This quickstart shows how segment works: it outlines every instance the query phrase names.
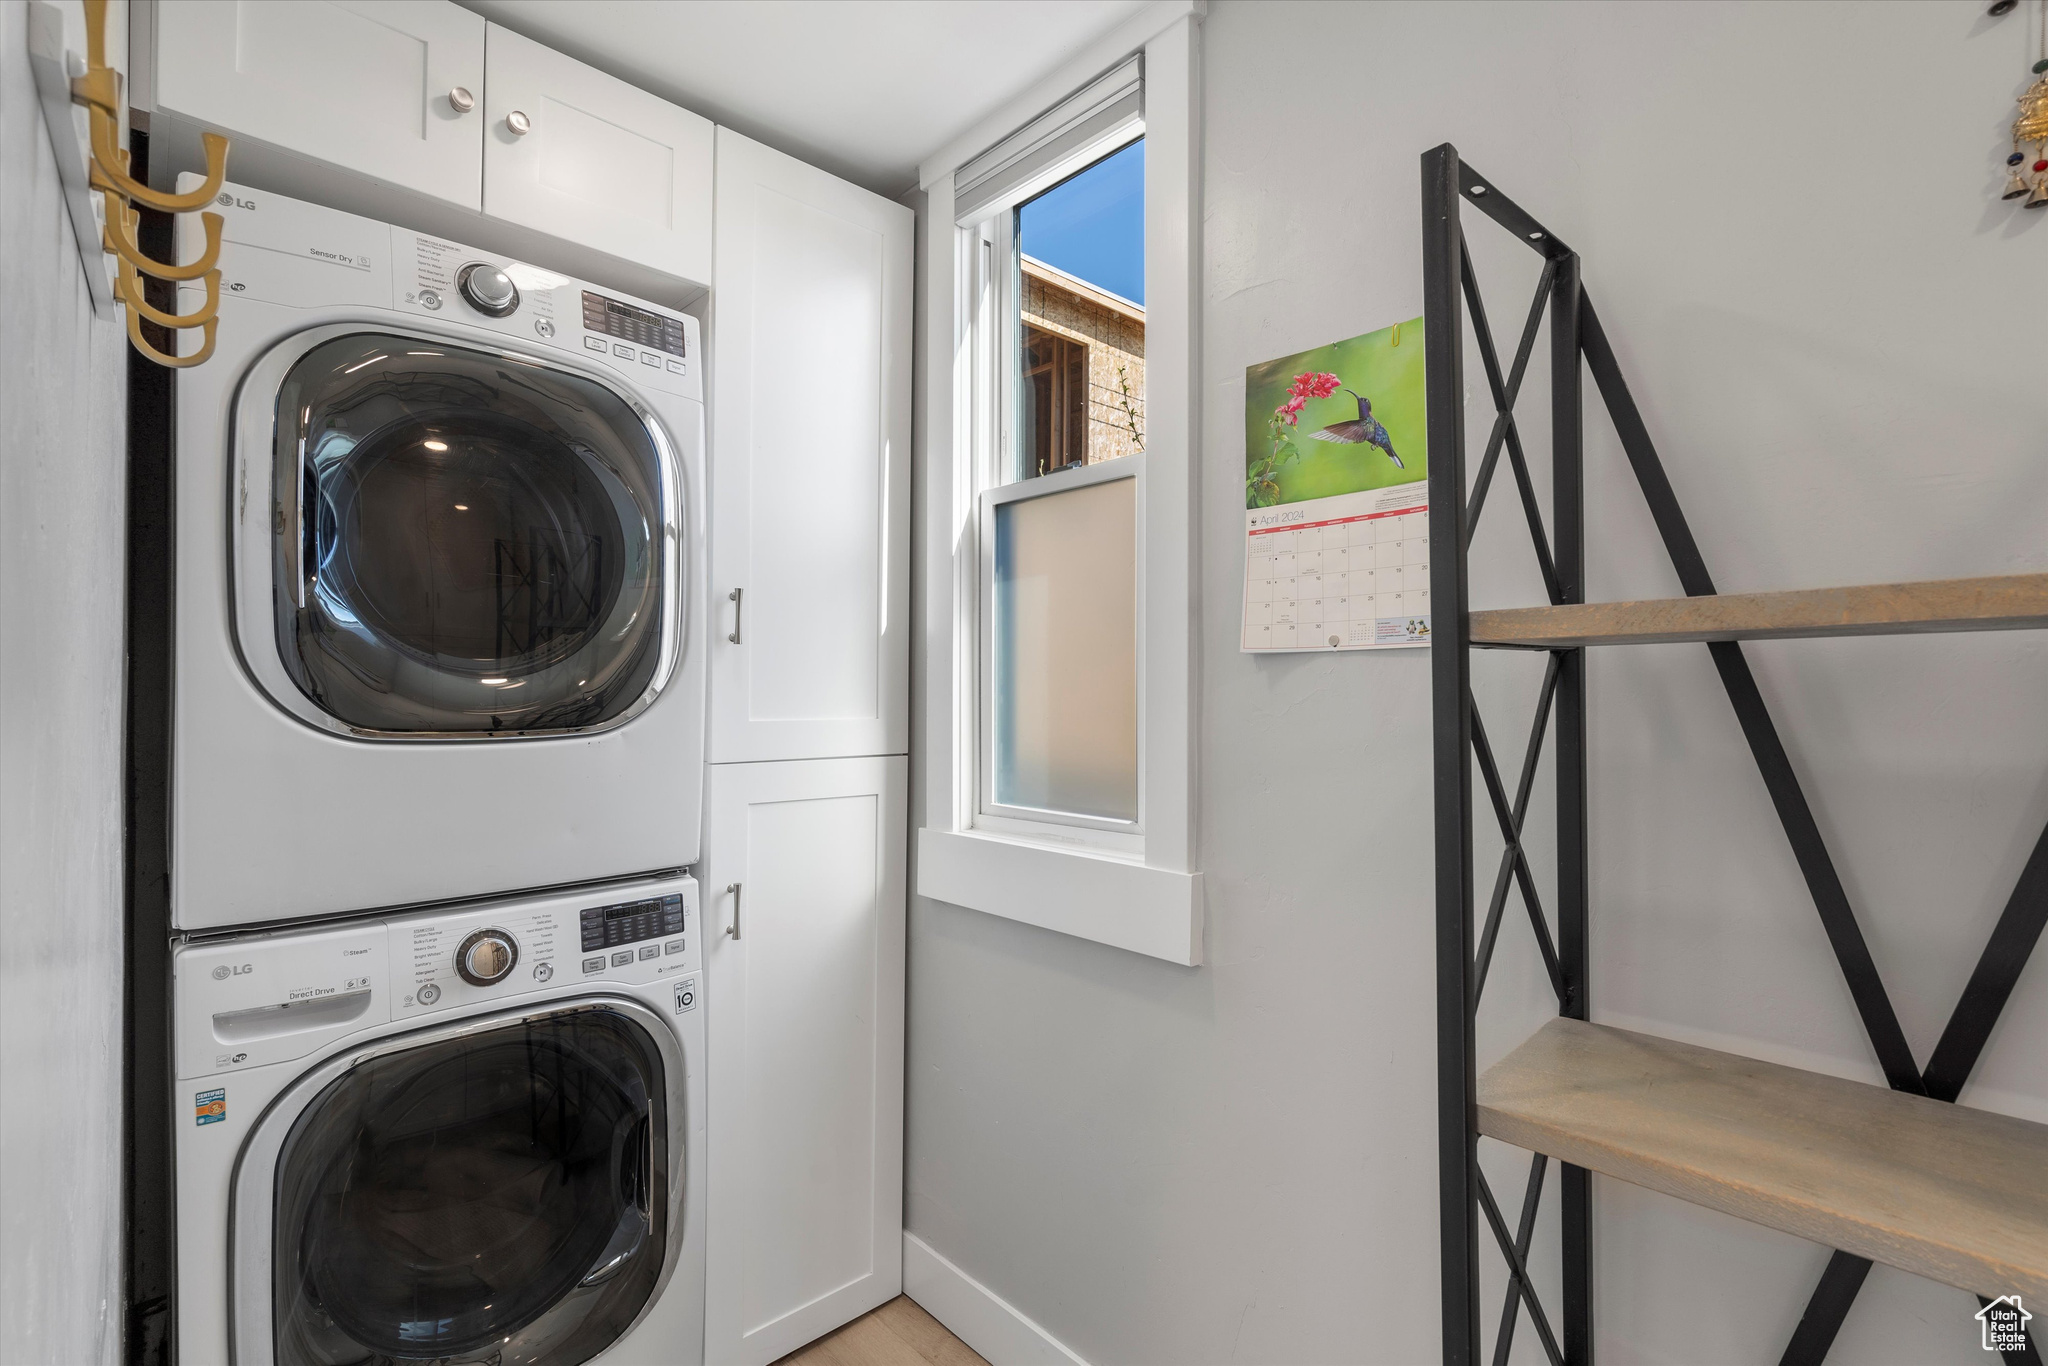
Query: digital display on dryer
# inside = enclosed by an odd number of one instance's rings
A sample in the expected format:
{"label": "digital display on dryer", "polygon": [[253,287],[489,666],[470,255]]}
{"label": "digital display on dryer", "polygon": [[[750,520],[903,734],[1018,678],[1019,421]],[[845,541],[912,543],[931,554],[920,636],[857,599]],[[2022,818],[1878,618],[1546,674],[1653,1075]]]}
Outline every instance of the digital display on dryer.
{"label": "digital display on dryer", "polygon": [[686,356],[684,324],[681,320],[660,315],[593,292],[585,291],[582,296],[583,325],[587,331],[599,333],[681,357]]}
{"label": "digital display on dryer", "polygon": [[681,895],[583,909],[580,913],[581,950],[585,952],[684,933],[684,915]]}

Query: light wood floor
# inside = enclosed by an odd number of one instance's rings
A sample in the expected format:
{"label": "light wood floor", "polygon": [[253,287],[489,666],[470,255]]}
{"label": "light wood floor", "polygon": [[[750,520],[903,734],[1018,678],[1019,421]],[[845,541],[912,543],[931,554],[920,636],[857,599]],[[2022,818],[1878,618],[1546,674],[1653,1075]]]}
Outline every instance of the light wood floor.
{"label": "light wood floor", "polygon": [[774,1366],[988,1366],[987,1362],[908,1297],[900,1296],[782,1359]]}

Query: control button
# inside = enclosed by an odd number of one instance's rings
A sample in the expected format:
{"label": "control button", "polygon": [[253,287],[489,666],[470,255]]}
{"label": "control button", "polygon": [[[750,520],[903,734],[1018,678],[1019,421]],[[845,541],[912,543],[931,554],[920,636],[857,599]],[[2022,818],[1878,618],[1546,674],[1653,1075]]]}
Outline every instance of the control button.
{"label": "control button", "polygon": [[550,980],[553,974],[553,968],[550,962],[543,961],[534,967],[533,976],[536,981],[543,982]]}
{"label": "control button", "polygon": [[417,989],[416,998],[419,1004],[425,1006],[431,1006],[439,1000],[441,993],[440,988],[435,984],[430,982]]}
{"label": "control button", "polygon": [[454,956],[458,973],[470,984],[480,986],[493,985],[508,976],[518,961],[517,943],[508,932],[496,927],[476,930],[464,940]]}
{"label": "control button", "polygon": [[679,954],[685,952],[685,941],[680,939],[667,942],[664,946],[664,953],[670,955]]}
{"label": "control button", "polygon": [[536,334],[545,339],[554,337],[555,331],[554,324],[549,320],[544,318],[535,320],[534,327]]}
{"label": "control button", "polygon": [[686,366],[684,362],[679,360],[671,359],[667,361],[667,369],[669,373],[681,375],[686,373]]}
{"label": "control button", "polygon": [[634,349],[627,345],[615,343],[612,347],[612,351],[615,356],[631,361],[635,355]]}
{"label": "control button", "polygon": [[652,352],[643,352],[640,358],[643,365],[659,368],[662,363],[662,358]]}
{"label": "control button", "polygon": [[584,348],[600,353],[607,352],[608,344],[603,337],[591,335],[585,335],[583,342]]}
{"label": "control button", "polygon": [[644,961],[660,957],[662,952],[659,946],[649,945],[639,949],[639,958]]}
{"label": "control button", "polygon": [[442,305],[442,300],[437,291],[430,289],[422,289],[418,295],[418,301],[421,306],[431,311],[439,310]]}
{"label": "control button", "polygon": [[493,317],[505,317],[516,311],[520,302],[519,292],[508,274],[497,266],[484,262],[473,262],[463,266],[457,274],[458,289],[465,299],[479,311]]}
{"label": "control button", "polygon": [[612,953],[611,958],[612,966],[617,967],[630,965],[634,960],[634,955],[631,950]]}
{"label": "control button", "polygon": [[582,971],[586,974],[601,972],[605,967],[605,959],[601,956],[582,960]]}

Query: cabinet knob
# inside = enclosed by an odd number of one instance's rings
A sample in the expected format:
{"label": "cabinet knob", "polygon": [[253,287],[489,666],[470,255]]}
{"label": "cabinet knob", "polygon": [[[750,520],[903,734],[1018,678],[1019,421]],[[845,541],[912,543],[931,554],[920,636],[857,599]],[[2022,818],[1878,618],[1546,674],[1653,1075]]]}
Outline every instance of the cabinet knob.
{"label": "cabinet knob", "polygon": [[511,133],[516,136],[525,136],[531,129],[531,121],[523,111],[515,110],[506,115],[506,126]]}
{"label": "cabinet knob", "polygon": [[447,97],[450,105],[458,114],[466,114],[475,108],[475,99],[471,91],[461,86],[452,88]]}

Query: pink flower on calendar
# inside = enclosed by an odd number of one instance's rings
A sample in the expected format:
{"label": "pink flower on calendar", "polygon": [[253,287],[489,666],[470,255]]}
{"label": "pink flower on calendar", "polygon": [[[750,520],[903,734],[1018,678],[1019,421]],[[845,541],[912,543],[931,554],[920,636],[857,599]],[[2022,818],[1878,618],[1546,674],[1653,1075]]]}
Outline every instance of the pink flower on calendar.
{"label": "pink flower on calendar", "polygon": [[1342,385],[1339,377],[1333,374],[1320,372],[1306,372],[1295,377],[1289,391],[1297,400],[1329,398]]}

